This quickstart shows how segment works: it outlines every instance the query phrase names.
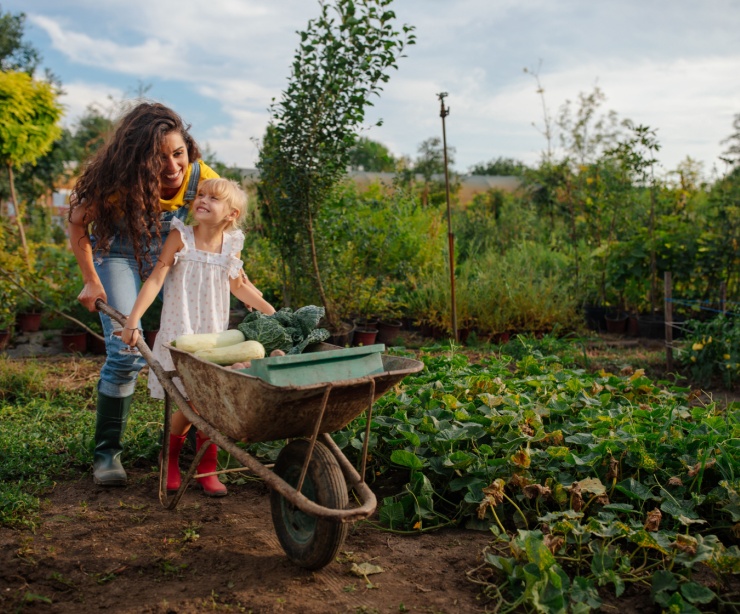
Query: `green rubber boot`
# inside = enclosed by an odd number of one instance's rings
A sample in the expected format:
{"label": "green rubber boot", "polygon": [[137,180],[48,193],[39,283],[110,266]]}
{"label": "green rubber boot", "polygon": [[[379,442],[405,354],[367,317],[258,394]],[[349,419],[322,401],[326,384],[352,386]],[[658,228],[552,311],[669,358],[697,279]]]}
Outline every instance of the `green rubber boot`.
{"label": "green rubber boot", "polygon": [[103,486],[122,486],[126,484],[127,478],[126,473],[120,461],[122,450],[121,441],[126,425],[133,395],[122,398],[109,397],[99,392],[97,402],[93,471],[94,483]]}

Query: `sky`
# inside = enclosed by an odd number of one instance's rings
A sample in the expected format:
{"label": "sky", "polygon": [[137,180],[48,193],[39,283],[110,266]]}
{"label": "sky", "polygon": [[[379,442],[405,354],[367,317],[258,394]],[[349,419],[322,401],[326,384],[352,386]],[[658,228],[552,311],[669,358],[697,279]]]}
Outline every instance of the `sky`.
{"label": "sky", "polygon": [[[563,105],[599,88],[606,97],[598,113],[616,112],[618,117],[655,129],[661,149],[657,157],[664,172],[673,170],[688,157],[701,163],[706,176],[727,170],[719,159],[740,108],[740,0],[613,0],[395,0],[391,6],[400,24],[414,25],[417,44],[409,47],[367,115],[362,135],[384,144],[394,155],[415,158],[423,140],[443,136],[438,93],[447,92],[446,134],[456,171],[464,173],[474,165],[504,156],[535,165],[545,152],[544,117],[555,118]],[[194,138],[228,165],[254,168],[262,135],[269,120],[269,106],[286,88],[300,32],[319,11],[319,0],[211,0],[207,3],[163,0],[8,0],[0,3],[3,12],[26,13],[26,37],[43,55],[42,67],[50,69],[63,82],[66,125],[72,128],[90,103],[110,111],[114,101],[132,98],[145,86],[147,97],[172,106],[191,125]]]}

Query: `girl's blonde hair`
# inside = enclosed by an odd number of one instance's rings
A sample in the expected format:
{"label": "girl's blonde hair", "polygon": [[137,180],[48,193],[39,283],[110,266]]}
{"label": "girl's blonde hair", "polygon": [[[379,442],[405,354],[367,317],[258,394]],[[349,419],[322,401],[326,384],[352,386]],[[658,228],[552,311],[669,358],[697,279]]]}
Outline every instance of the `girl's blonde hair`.
{"label": "girl's blonde hair", "polygon": [[199,183],[198,192],[203,192],[206,194],[215,196],[226,203],[232,210],[238,213],[226,226],[226,230],[237,229],[246,212],[248,198],[246,193],[238,183],[232,180],[224,178],[214,178],[205,180]]}

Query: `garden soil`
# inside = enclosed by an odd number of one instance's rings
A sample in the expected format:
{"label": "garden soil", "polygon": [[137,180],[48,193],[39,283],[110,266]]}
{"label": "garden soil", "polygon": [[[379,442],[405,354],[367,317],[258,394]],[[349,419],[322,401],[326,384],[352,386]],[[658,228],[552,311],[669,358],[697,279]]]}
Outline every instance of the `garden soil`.
{"label": "garden soil", "polygon": [[[304,614],[336,612],[481,612],[484,606],[478,599],[478,587],[467,579],[466,572],[480,563],[488,537],[486,533],[451,529],[417,536],[392,535],[359,523],[352,528],[336,560],[316,573],[302,569],[289,562],[280,546],[272,526],[268,490],[258,481],[231,487],[227,498],[208,499],[192,486],[173,512],[162,507],[157,498],[157,476],[151,472],[134,471],[126,488],[106,489],[94,485],[89,474],[73,482],[59,483],[44,503],[40,524],[34,532],[0,528],[0,612],[39,612],[72,613],[100,611],[133,613],[260,612],[300,612]],[[383,571],[365,576],[353,574],[353,564],[369,563]]]}

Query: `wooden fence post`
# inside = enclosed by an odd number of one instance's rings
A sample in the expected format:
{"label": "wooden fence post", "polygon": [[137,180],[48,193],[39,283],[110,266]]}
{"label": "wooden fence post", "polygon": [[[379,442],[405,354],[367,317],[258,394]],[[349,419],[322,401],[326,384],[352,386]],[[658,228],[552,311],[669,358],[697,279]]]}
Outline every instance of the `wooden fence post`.
{"label": "wooden fence post", "polygon": [[664,305],[666,360],[666,366],[669,373],[673,371],[673,355],[672,346],[673,338],[672,295],[672,287],[671,272],[666,271],[664,274]]}

